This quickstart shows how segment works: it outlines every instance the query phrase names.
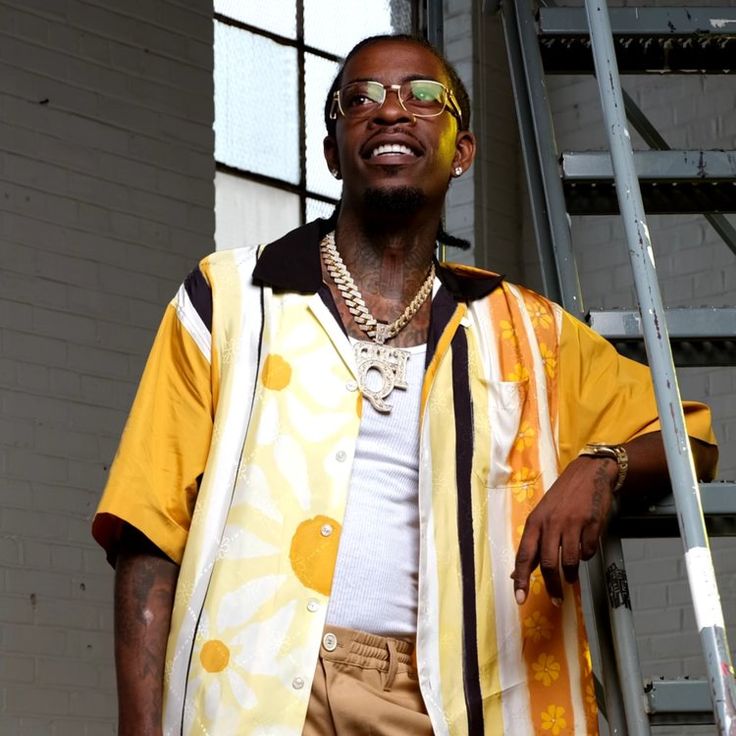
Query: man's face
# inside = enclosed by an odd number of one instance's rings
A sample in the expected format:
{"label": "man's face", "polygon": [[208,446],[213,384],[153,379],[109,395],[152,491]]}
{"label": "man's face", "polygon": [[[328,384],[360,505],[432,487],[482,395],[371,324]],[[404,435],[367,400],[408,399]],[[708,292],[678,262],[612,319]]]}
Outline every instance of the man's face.
{"label": "man's face", "polygon": [[[474,150],[474,138],[468,131],[458,133],[458,121],[447,109],[437,116],[429,118],[415,117],[402,108],[395,91],[389,90],[383,105],[367,117],[349,120],[338,114],[335,138],[325,138],[325,154],[329,167],[338,171],[344,181],[343,200],[346,206],[359,206],[368,191],[378,191],[387,195],[393,190],[415,190],[429,204],[436,208],[441,206],[454,168],[460,164],[465,171],[472,161]],[[386,85],[400,84],[410,79],[431,79],[450,86],[441,63],[431,52],[419,45],[408,41],[380,41],[365,47],[350,60],[344,70],[341,86],[357,81],[373,80]],[[400,144],[403,148],[398,152],[381,152],[381,146]]]}

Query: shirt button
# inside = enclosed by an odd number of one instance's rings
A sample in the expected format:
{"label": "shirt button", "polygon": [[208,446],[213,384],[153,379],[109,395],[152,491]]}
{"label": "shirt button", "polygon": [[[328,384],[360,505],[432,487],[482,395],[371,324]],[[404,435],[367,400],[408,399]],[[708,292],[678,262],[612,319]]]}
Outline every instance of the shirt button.
{"label": "shirt button", "polygon": [[323,646],[326,650],[330,652],[334,651],[337,647],[337,640],[336,636],[332,633],[326,633],[323,638]]}
{"label": "shirt button", "polygon": [[292,686],[294,689],[299,690],[303,688],[305,684],[304,678],[300,677],[295,677],[292,681]]}
{"label": "shirt button", "polygon": [[328,537],[332,534],[333,530],[333,529],[332,525],[328,524],[324,524],[320,529],[320,534],[324,537]]}
{"label": "shirt button", "polygon": [[346,383],[346,389],[349,391],[353,392],[357,390],[358,386],[357,382],[353,381],[349,381],[351,382]]}
{"label": "shirt button", "polygon": [[320,606],[319,607],[319,602],[315,599],[312,598],[308,600],[306,607],[308,611],[313,613],[318,611]]}
{"label": "shirt button", "polygon": [[347,456],[346,452],[341,450],[336,453],[336,459],[340,462],[344,462]]}

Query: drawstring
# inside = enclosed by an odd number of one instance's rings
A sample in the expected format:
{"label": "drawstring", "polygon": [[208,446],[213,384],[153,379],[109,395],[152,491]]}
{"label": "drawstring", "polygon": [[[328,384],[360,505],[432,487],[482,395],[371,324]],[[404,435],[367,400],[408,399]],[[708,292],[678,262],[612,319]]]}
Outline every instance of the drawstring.
{"label": "drawstring", "polygon": [[389,659],[389,666],[384,685],[384,691],[390,691],[394,682],[398,668],[398,660],[395,641],[389,638],[386,643],[387,644]]}

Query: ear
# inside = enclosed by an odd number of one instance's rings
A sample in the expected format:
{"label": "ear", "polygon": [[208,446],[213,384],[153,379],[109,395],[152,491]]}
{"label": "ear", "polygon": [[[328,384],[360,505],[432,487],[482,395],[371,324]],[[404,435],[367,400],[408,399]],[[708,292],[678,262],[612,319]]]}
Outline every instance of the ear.
{"label": "ear", "polygon": [[455,149],[455,154],[453,158],[453,169],[460,166],[464,172],[471,166],[474,160],[476,151],[476,140],[474,134],[466,130],[464,131],[459,131],[456,138]]}
{"label": "ear", "polygon": [[323,139],[323,149],[325,160],[330,171],[337,179],[341,178],[340,173],[339,159],[336,141],[333,137],[328,135]]}

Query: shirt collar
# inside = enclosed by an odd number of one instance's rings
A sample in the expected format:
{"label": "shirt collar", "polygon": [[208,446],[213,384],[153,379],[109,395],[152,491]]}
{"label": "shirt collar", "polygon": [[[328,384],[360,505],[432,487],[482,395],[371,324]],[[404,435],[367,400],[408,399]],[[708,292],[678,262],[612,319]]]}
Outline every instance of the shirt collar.
{"label": "shirt collar", "polygon": [[[258,260],[253,273],[254,280],[277,290],[311,293],[317,293],[322,283],[322,273],[319,246],[320,241],[334,226],[325,219],[318,219],[288,233],[265,248]],[[503,276],[469,266],[441,264],[435,261],[436,273],[441,282],[457,301],[467,302],[479,299],[491,293],[502,283]]]}

